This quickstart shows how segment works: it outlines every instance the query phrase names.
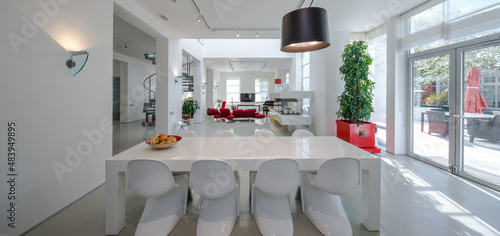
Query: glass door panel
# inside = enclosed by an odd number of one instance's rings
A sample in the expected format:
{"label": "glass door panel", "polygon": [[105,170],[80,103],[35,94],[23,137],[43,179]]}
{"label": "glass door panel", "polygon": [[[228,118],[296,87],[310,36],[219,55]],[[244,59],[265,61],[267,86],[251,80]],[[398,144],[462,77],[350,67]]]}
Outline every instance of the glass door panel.
{"label": "glass door panel", "polygon": [[471,48],[462,51],[462,75],[463,89],[461,98],[463,102],[462,111],[463,122],[462,129],[462,147],[463,152],[462,167],[460,174],[470,175],[496,184],[500,184],[500,106],[499,102],[500,92],[500,43],[492,46]]}
{"label": "glass door panel", "polygon": [[431,162],[447,167],[449,163],[449,152],[450,148],[449,139],[450,135],[449,112],[449,101],[448,92],[450,84],[450,55],[440,55],[419,59],[410,59],[411,67],[413,101],[412,136],[411,152],[418,157],[426,159]]}

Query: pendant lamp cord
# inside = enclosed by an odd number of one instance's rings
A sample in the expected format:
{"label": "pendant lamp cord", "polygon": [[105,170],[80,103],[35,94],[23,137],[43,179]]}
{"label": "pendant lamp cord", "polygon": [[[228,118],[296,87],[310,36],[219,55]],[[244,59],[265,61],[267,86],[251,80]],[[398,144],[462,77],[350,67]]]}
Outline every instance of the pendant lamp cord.
{"label": "pendant lamp cord", "polygon": [[312,0],[309,7],[311,7],[314,1],[315,0]]}

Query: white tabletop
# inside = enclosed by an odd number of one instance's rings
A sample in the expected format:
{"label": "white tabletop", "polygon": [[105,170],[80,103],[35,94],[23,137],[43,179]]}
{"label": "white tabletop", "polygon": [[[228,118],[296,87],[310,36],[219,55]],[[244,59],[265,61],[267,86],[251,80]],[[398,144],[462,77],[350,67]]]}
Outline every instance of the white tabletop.
{"label": "white tabletop", "polygon": [[[333,136],[318,136],[316,137],[299,138],[283,137],[263,137],[259,138],[249,137],[200,137],[194,138],[188,137],[184,138],[176,145],[167,149],[155,149],[150,147],[143,142],[115,156],[108,161],[116,162],[122,160],[121,165],[124,169],[128,160],[139,159],[154,159],[163,160],[170,166],[171,170],[180,171],[189,171],[192,163],[197,160],[218,159],[222,159],[230,163],[234,170],[256,170],[262,161],[255,161],[278,158],[293,158],[299,163],[299,167],[303,170],[317,170],[320,164],[328,159],[342,157],[369,158],[379,158],[375,156]],[[243,160],[249,160],[245,165],[238,164]],[[312,162],[312,160],[318,160],[318,162]]]}

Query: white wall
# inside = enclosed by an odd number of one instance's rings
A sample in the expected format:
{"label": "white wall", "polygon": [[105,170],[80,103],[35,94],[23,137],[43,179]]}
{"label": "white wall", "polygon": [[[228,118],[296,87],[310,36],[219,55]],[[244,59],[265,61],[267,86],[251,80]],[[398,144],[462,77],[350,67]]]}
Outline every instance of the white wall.
{"label": "white wall", "polygon": [[[268,92],[274,92],[274,80],[277,73],[271,72],[220,72],[220,80],[219,84],[217,97],[226,100],[226,81],[228,77],[240,77],[240,93],[255,93],[255,78],[259,77],[260,78],[268,78],[267,80],[269,84]],[[230,99],[226,102],[230,105]]]}
{"label": "white wall", "polygon": [[328,48],[322,50],[311,52],[311,90],[314,91],[314,97],[311,107],[313,119],[313,123],[311,129],[315,135],[323,135],[336,136],[336,122],[337,117],[336,113],[340,108],[337,102],[337,97],[340,96],[343,90],[344,83],[341,79],[339,68],[341,65],[341,56],[344,46],[349,43],[349,32],[345,31],[330,31],[330,41],[333,42]]}
{"label": "white wall", "polygon": [[281,52],[280,49],[280,39],[210,39],[206,39],[203,41],[204,47],[204,57],[209,58],[236,58],[240,57],[249,58],[291,58],[293,54]]}
{"label": "white wall", "polygon": [[194,77],[193,75],[194,83],[194,87],[193,98],[199,103],[200,109],[196,111],[194,117],[197,124],[203,122],[206,116],[206,98],[205,94],[202,94],[202,87],[206,80],[206,68],[204,64],[204,49],[202,44],[198,40],[192,39],[180,39],[180,45],[181,49],[193,57],[194,63]]}
{"label": "white wall", "polygon": [[[120,67],[125,66],[126,74],[122,73],[124,78],[120,74],[120,122],[125,123],[132,122],[146,118],[143,112],[144,94],[144,88],[143,83],[145,79],[156,72],[156,66],[151,63],[146,62],[121,54],[114,52],[113,57],[114,59],[123,63],[119,63]],[[126,83],[123,87],[122,83]]]}
{"label": "white wall", "polygon": [[206,84],[207,82],[206,89],[206,95],[205,93],[206,100],[206,104],[207,108],[213,108],[215,107],[214,92],[214,71],[210,69],[207,69],[206,72]]}
{"label": "white wall", "polygon": [[398,51],[397,45],[398,45],[397,41],[399,34],[399,18],[395,17],[390,19],[387,25],[387,87],[386,96],[387,96],[386,117],[387,130],[386,137],[386,151],[395,154],[407,154],[406,136],[407,122],[405,122],[407,101],[406,91],[408,91],[406,87],[407,80],[404,75],[404,69],[406,65],[405,61],[404,53]]}
{"label": "white wall", "polygon": [[[19,235],[97,187],[104,183],[105,160],[112,156],[112,31],[113,1],[90,0],[84,1],[32,1],[0,1],[0,21],[9,23],[0,25],[0,69],[2,76],[0,83],[0,109],[2,113],[0,117],[0,151],[2,157],[0,161],[0,209],[2,218],[0,226],[0,234]],[[7,227],[6,220],[8,201],[6,194],[9,190],[6,180],[7,172],[7,121],[16,121],[16,150],[17,156],[15,166],[17,172],[15,193],[16,221],[15,229]],[[90,54],[87,64],[79,74],[73,77],[64,63],[70,56],[67,50],[87,50]],[[53,3],[44,9],[39,3]],[[16,44],[11,44],[8,37],[15,37]],[[31,23],[35,15],[36,25]]]}

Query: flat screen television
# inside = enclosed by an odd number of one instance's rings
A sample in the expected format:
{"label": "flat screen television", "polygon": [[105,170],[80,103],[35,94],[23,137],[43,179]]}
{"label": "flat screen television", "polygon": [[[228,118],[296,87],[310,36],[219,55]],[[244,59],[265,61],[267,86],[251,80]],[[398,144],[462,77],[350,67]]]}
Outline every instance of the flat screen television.
{"label": "flat screen television", "polygon": [[240,93],[240,102],[255,102],[255,93]]}

